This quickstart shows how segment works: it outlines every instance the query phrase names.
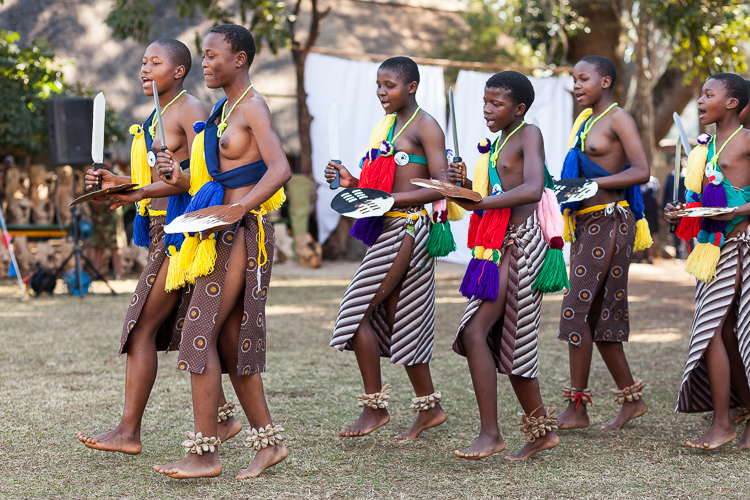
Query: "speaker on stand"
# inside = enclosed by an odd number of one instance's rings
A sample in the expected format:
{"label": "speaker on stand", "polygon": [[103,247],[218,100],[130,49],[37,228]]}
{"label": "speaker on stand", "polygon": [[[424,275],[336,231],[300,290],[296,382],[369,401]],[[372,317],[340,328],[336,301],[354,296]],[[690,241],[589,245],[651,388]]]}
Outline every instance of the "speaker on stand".
{"label": "speaker on stand", "polygon": [[[67,98],[47,100],[47,117],[50,146],[50,161],[54,166],[70,165],[74,168],[73,177],[73,199],[77,198],[76,187],[75,166],[91,165],[92,161],[91,153],[93,120],[93,99],[87,98]],[[75,257],[75,286],[81,299],[85,293],[83,283],[84,279],[81,262],[82,259],[94,276],[94,279],[103,281],[109,288],[113,296],[117,294],[108,282],[81,251],[80,211],[78,205],[74,205],[71,215],[71,224],[69,232],[74,244],[74,249],[55,272],[55,277],[59,274],[71,257]]]}

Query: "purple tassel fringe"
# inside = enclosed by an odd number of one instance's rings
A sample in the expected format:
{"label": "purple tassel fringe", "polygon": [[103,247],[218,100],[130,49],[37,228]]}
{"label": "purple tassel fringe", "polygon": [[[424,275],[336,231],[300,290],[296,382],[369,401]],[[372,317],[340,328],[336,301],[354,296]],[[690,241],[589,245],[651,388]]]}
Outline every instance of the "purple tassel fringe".
{"label": "purple tassel fringe", "polygon": [[[704,191],[702,199],[703,206],[708,207],[726,207],[727,205],[726,191],[723,185],[716,186],[710,183],[709,184]],[[728,221],[724,221],[716,220],[704,217],[700,228],[710,233],[724,232],[728,224]]]}
{"label": "purple tassel fringe", "polygon": [[482,300],[494,302],[497,300],[499,287],[499,269],[497,265],[490,260],[471,259],[460,288],[460,293],[465,297],[470,298],[477,298]]}
{"label": "purple tassel fringe", "polygon": [[459,291],[465,298],[471,299],[476,293],[476,287],[472,286],[475,282],[471,279],[477,267],[481,262],[479,259],[472,258],[469,263],[466,270],[464,277],[460,286]]}
{"label": "purple tassel fringe", "polygon": [[358,218],[349,234],[362,242],[368,247],[373,245],[382,234],[384,225],[384,217],[380,216],[381,217],[370,217],[359,219]]}

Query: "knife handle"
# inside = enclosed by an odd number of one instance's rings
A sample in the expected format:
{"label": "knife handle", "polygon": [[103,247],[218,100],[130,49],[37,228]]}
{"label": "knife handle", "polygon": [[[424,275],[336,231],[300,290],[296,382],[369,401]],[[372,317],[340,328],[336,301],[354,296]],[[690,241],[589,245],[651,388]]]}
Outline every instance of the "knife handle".
{"label": "knife handle", "polygon": [[[102,190],[102,185],[103,181],[101,175],[98,175],[98,180],[96,185],[92,187],[93,188],[89,191],[92,192],[98,191]],[[94,171],[104,169],[107,167],[102,163],[93,163],[92,167]]]}
{"label": "knife handle", "polygon": [[[165,179],[170,180],[171,180],[172,176],[171,172],[165,172],[164,175]],[[165,144],[162,144],[161,148],[160,149],[161,152],[165,152],[167,148]]]}
{"label": "knife handle", "polygon": [[[460,163],[462,162],[462,158],[458,156],[454,156],[452,160],[453,163]],[[462,187],[463,183],[461,182],[457,182],[456,185],[458,187]]]}
{"label": "knife handle", "polygon": [[[337,169],[334,178],[329,185],[330,189],[334,190],[339,188],[340,186],[340,173]],[[329,160],[334,163],[341,164],[341,160]]]}

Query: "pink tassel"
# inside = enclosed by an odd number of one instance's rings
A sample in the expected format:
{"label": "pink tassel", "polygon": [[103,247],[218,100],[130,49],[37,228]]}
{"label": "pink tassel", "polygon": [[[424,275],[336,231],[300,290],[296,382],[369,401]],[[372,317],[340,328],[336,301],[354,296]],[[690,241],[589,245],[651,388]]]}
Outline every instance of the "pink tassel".
{"label": "pink tassel", "polygon": [[553,191],[549,188],[545,188],[540,201],[537,205],[537,213],[539,221],[544,237],[548,244],[555,237],[562,236],[564,229],[564,222],[559,205]]}

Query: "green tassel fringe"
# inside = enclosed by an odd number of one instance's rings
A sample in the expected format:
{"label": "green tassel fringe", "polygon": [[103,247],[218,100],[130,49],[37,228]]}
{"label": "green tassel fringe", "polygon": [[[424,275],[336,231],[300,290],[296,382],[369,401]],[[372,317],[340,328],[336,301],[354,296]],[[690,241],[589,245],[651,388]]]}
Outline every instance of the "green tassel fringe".
{"label": "green tassel fringe", "polygon": [[548,248],[542,268],[532,287],[533,289],[537,289],[545,293],[553,293],[570,287],[567,271],[562,250]]}
{"label": "green tassel fringe", "polygon": [[457,249],[456,245],[449,223],[446,222],[433,224],[426,245],[427,251],[431,257],[443,257],[448,255]]}

